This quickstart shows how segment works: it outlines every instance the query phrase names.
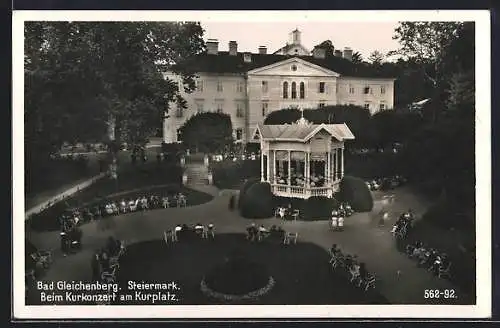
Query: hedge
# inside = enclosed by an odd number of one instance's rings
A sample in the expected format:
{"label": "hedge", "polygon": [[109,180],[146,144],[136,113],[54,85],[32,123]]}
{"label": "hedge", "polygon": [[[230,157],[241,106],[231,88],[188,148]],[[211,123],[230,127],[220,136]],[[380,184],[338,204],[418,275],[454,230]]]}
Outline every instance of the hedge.
{"label": "hedge", "polygon": [[268,218],[273,216],[273,212],[274,202],[273,195],[271,191],[271,187],[269,183],[262,182],[258,182],[250,186],[244,196],[241,200],[240,210],[240,214],[245,218]]}
{"label": "hedge", "polygon": [[240,190],[238,200],[238,208],[241,208],[242,199],[244,198],[249,188],[255,184],[260,182],[260,178],[253,178],[246,180]]}
{"label": "hedge", "polygon": [[215,162],[211,163],[210,168],[213,174],[214,185],[222,189],[231,189],[239,187],[245,179],[260,176],[260,160],[230,161],[226,160],[221,162]]}
{"label": "hedge", "polygon": [[339,204],[336,199],[322,196],[313,196],[304,201],[301,212],[302,212],[302,217],[307,220],[330,219],[333,209],[337,208]]}
{"label": "hedge", "polygon": [[340,200],[344,201],[349,203],[354,211],[359,212],[368,212],[372,211],[373,207],[373,199],[371,193],[366,184],[365,181],[359,178],[350,176],[344,176],[340,183]]}

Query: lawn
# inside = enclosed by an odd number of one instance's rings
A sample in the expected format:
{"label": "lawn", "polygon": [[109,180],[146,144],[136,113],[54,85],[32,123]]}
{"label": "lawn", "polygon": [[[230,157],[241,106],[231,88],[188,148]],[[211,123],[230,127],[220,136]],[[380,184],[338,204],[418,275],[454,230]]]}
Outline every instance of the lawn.
{"label": "lawn", "polygon": [[[158,283],[175,282],[180,288],[176,293],[180,300],[174,304],[195,305],[224,304],[298,304],[309,305],[332,304],[386,304],[387,300],[374,291],[364,292],[351,285],[345,277],[333,272],[329,264],[329,254],[317,245],[300,242],[296,245],[283,246],[280,242],[267,240],[260,243],[246,241],[244,234],[223,234],[216,236],[215,240],[202,240],[198,238],[194,240],[182,241],[174,245],[166,246],[163,241],[150,241],[131,245],[120,265],[119,280],[122,286],[122,290],[126,290],[126,281],[140,281]],[[273,289],[259,300],[234,303],[224,303],[211,299],[200,291],[200,281],[216,266],[232,256],[235,252],[251,261],[266,267],[266,272],[277,281]],[[146,304],[143,302],[121,302],[129,304]],[[154,304],[169,304],[169,302],[160,302]]]}
{"label": "lawn", "polygon": [[173,166],[160,166],[154,162],[144,164],[140,164],[135,167],[126,164],[119,172],[117,181],[105,177],[89,187],[75,194],[64,201],[58,203],[41,213],[33,216],[28,220],[28,224],[31,229],[38,231],[53,231],[59,229],[58,217],[68,208],[87,206],[106,199],[119,200],[123,198],[135,198],[146,193],[163,194],[167,193],[182,192],[188,197],[188,206],[200,204],[210,201],[213,197],[204,193],[187,188],[181,187],[181,172],[180,168]]}

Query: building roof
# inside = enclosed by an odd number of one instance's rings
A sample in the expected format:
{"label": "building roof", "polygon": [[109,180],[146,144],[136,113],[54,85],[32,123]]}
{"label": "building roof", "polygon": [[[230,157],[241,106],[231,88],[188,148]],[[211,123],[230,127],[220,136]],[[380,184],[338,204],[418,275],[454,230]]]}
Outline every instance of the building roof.
{"label": "building roof", "polygon": [[220,52],[217,54],[207,54],[205,53],[197,55],[183,62],[181,65],[189,68],[189,70],[194,72],[217,73],[238,73],[242,74],[257,68],[262,67],[286,60],[292,57],[297,57],[345,76],[355,77],[378,78],[395,78],[388,70],[379,69],[361,64],[354,63],[344,58],[333,56],[329,56],[323,59],[310,56],[296,56],[272,54],[260,54],[252,53],[251,62],[245,62],[243,58],[243,53],[239,52],[235,55],[229,55],[229,52]]}
{"label": "building roof", "polygon": [[340,141],[356,139],[346,124],[304,124],[296,123],[294,124],[270,125],[258,124],[256,130],[262,140],[273,141],[291,141],[306,142],[316,135],[318,133],[323,130],[329,133],[333,137]]}

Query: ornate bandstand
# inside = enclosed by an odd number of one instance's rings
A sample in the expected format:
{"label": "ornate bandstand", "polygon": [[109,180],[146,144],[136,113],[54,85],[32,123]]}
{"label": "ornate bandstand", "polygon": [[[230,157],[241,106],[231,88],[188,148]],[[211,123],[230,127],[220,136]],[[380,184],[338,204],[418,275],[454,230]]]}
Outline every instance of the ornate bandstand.
{"label": "ornate bandstand", "polygon": [[261,152],[261,181],[270,183],[274,195],[285,197],[292,197],[306,199],[312,196],[325,196],[331,198],[338,190],[344,171],[344,140],[353,140],[354,136],[346,124],[312,124],[302,117],[295,124],[271,125],[258,124],[253,135],[253,141],[260,142]]}

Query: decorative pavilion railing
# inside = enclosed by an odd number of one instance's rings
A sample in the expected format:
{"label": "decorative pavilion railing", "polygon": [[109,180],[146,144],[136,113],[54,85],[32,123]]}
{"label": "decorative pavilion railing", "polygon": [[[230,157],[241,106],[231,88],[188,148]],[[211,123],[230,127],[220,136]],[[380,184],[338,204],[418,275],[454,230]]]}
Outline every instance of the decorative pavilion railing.
{"label": "decorative pavilion railing", "polygon": [[283,197],[290,197],[301,198],[305,199],[313,196],[317,196],[332,197],[334,193],[339,190],[339,185],[340,181],[335,181],[331,186],[321,187],[314,187],[294,186],[279,184],[271,184],[272,191],[275,195]]}

